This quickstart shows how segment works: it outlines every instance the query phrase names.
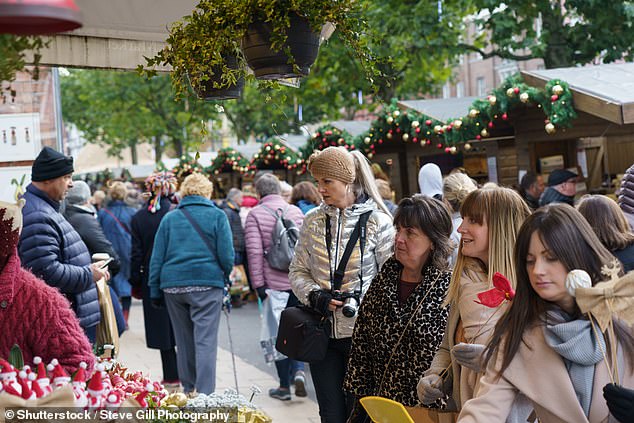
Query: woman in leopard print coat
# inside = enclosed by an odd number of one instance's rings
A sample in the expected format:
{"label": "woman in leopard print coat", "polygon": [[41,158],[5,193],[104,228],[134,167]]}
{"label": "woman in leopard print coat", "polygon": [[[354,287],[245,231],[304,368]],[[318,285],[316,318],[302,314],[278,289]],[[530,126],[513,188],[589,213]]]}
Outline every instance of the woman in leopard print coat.
{"label": "woman in leopard print coat", "polygon": [[[419,194],[401,201],[393,220],[397,231],[394,256],[387,261],[371,285],[362,302],[354,329],[351,353],[343,388],[360,398],[373,395],[385,397],[402,403],[408,407],[421,407],[416,388],[419,379],[430,366],[432,359],[442,340],[449,311],[442,306],[450,282],[451,272],[446,269],[451,248],[449,239],[452,229],[452,221],[447,209],[440,201]],[[357,400],[350,422],[363,422],[367,418]]]}

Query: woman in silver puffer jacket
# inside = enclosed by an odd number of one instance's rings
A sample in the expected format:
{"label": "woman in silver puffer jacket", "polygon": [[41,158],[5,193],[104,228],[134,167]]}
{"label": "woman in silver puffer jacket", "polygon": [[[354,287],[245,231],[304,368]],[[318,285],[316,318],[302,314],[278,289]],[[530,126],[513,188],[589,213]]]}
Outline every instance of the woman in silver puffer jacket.
{"label": "woman in silver puffer jacket", "polygon": [[[364,156],[357,151],[349,152],[341,147],[330,147],[315,153],[309,159],[308,169],[316,180],[323,202],[320,207],[312,210],[305,217],[294,259],[290,267],[289,277],[293,291],[300,301],[327,316],[331,320],[332,328],[327,354],[324,360],[309,363],[316,391],[322,422],[337,423],[346,421],[354,401],[354,397],[344,393],[342,388],[351,345],[351,338],[356,316],[346,317],[343,311],[344,302],[334,299],[331,278],[339,264],[349,239],[361,215],[370,212],[366,227],[366,239],[362,258],[358,240],[346,266],[340,291],[345,295],[361,291],[360,301],[381,267],[393,252],[394,231],[392,218],[378,193],[370,167]],[[326,238],[326,215],[330,221],[331,246],[329,255]],[[361,277],[364,283],[360,287]]]}

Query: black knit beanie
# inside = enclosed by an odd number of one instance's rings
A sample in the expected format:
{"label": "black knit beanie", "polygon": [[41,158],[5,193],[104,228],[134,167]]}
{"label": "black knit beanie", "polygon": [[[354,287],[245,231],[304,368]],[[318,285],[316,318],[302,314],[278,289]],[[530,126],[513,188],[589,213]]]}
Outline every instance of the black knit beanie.
{"label": "black knit beanie", "polygon": [[74,171],[73,162],[73,158],[64,155],[49,147],[44,147],[35,160],[32,166],[32,175],[31,180],[36,182],[49,180],[73,173]]}

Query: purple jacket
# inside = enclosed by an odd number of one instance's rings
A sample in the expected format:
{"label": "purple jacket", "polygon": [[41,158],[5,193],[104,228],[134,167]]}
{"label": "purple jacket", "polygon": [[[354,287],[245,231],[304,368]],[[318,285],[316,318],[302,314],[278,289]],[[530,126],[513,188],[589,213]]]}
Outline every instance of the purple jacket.
{"label": "purple jacket", "polygon": [[264,257],[264,251],[268,249],[271,243],[271,235],[275,219],[269,211],[262,207],[262,204],[273,210],[280,208],[286,210],[285,216],[295,222],[297,226],[301,227],[304,215],[298,207],[289,204],[279,195],[271,194],[261,199],[257,206],[252,209],[246,219],[245,232],[245,239],[250,279],[254,288],[263,287],[281,291],[291,290],[291,286],[288,277],[288,272],[281,271],[271,268]]}

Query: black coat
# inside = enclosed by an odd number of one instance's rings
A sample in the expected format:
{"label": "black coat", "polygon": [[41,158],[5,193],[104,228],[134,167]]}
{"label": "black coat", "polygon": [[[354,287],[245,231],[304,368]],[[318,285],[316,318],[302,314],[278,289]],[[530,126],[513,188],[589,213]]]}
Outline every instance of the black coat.
{"label": "black coat", "polygon": [[163,197],[160,202],[160,209],[155,213],[149,213],[147,202],[133,217],[131,223],[131,234],[132,238],[130,283],[135,287],[142,287],[146,341],[147,347],[162,350],[173,348],[175,344],[173,332],[167,309],[157,309],[151,306],[148,286],[149,266],[155,236],[162,219],[171,207],[170,201]]}
{"label": "black coat", "polygon": [[239,212],[241,208],[231,201],[226,201],[222,203],[221,207],[227,216],[230,226],[233,240],[234,252],[243,253],[246,251],[245,240],[245,234]]}
{"label": "black coat", "polygon": [[113,277],[119,270],[119,260],[118,256],[109,240],[105,236],[103,231],[98,221],[95,217],[96,213],[75,205],[67,205],[64,212],[64,216],[79,234],[87,247],[91,256],[96,253],[108,253],[114,260],[108,265],[108,269]]}

